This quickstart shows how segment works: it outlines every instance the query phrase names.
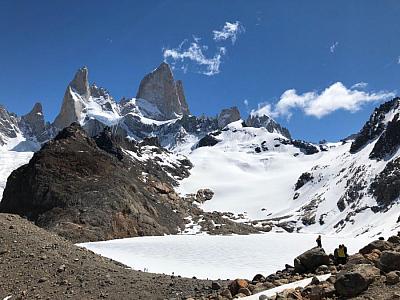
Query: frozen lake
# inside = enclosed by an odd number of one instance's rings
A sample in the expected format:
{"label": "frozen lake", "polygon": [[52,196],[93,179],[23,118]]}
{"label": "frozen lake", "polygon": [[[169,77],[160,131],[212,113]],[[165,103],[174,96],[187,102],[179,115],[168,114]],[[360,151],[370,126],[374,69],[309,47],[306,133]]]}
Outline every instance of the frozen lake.
{"label": "frozen lake", "polygon": [[[237,236],[182,235],[168,236],[143,237],[79,244],[97,253],[125,264],[137,270],[142,270],[146,268],[149,272],[180,275],[186,277],[195,276],[202,279],[231,279],[239,277],[251,279],[255,274],[259,273],[267,275],[283,268],[286,263],[293,264],[293,259],[300,254],[316,245],[315,240],[318,235],[312,234],[286,233],[269,233],[255,235]],[[366,236],[361,238],[333,236],[322,236],[322,243],[325,250],[329,253],[333,253],[335,247],[342,243],[346,245],[350,254],[356,252],[370,241]]]}

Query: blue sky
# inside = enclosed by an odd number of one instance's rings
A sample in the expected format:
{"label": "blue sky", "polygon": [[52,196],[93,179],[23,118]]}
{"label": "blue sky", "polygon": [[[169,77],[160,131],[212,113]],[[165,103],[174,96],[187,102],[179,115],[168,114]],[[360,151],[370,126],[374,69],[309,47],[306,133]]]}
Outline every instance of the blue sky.
{"label": "blue sky", "polygon": [[[0,103],[18,114],[26,113],[39,99],[43,104],[47,119],[52,121],[58,112],[65,89],[77,69],[84,65],[89,67],[90,81],[107,88],[116,99],[135,96],[140,81],[144,75],[159,65],[167,49],[179,55],[187,54],[192,42],[202,50],[203,58],[209,61],[220,53],[219,66],[210,76],[206,65],[200,66],[194,58],[175,62],[175,78],[183,80],[188,101],[193,114],[216,115],[222,108],[237,105],[244,116],[260,105],[291,131],[294,137],[314,141],[322,139],[337,140],[358,131],[376,105],[400,89],[400,1],[395,1],[231,1],[73,1],[32,1],[0,0]],[[241,25],[234,44],[231,38],[215,40],[213,31],[221,31],[227,22]],[[173,57],[168,56],[167,61],[174,63]],[[283,92],[296,89],[283,97]],[[365,84],[350,88],[360,82]]]}

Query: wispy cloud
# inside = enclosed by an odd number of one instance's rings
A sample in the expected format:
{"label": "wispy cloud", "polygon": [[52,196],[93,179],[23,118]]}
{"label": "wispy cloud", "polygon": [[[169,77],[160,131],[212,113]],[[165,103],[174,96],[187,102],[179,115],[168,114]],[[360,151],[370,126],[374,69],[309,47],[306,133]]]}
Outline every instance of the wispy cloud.
{"label": "wispy cloud", "polygon": [[336,41],[336,42],[333,43],[330,47],[330,52],[333,53],[334,53],[336,49],[339,44],[340,43]]}
{"label": "wispy cloud", "polygon": [[223,30],[213,30],[213,39],[216,41],[224,41],[228,39],[231,39],[233,45],[236,41],[237,37],[240,33],[244,32],[244,28],[239,21],[233,22],[235,23],[226,22],[222,29]]}
{"label": "wispy cloud", "polygon": [[[193,41],[189,43],[190,42],[186,39],[176,48],[163,48],[163,55],[164,61],[170,63],[173,68],[177,67],[185,73],[189,70],[191,65],[196,66],[196,72],[206,75],[211,76],[219,74],[223,56],[227,53],[227,47],[220,44],[217,46],[213,55],[207,55],[209,48],[207,45],[201,44],[201,38],[192,34]],[[223,42],[230,39],[233,45],[236,42],[238,34],[244,32],[244,28],[239,21],[232,23],[226,22],[221,31],[215,30],[213,32],[213,40],[217,42]]]}
{"label": "wispy cloud", "polygon": [[298,94],[295,89],[291,89],[284,92],[277,103],[273,105],[269,103],[260,104],[257,110],[252,110],[252,115],[268,115],[272,117],[277,117],[281,116],[289,118],[293,115],[293,110],[298,109],[309,116],[313,116],[317,118],[321,118],[338,110],[345,110],[353,113],[359,111],[362,107],[366,103],[386,100],[395,96],[393,92],[382,91],[369,93],[353,87],[349,89],[344,86],[341,82],[336,82],[321,92],[319,93],[315,91]]}
{"label": "wispy cloud", "polygon": [[400,64],[400,56],[398,56],[397,60],[397,64]]}
{"label": "wispy cloud", "polygon": [[351,86],[351,89],[365,89],[368,85],[368,83],[364,82],[361,82],[357,83]]}
{"label": "wispy cloud", "polygon": [[[219,47],[217,53],[215,53],[213,57],[207,58],[203,52],[209,48],[207,46],[203,46],[193,41],[187,49],[183,49],[185,43],[181,44],[178,48],[174,49],[165,49],[163,53],[164,61],[170,58],[175,62],[173,63],[179,62],[183,63],[188,60],[206,68],[200,73],[210,76],[214,75],[219,73],[222,56],[225,55],[226,51],[225,47]],[[181,69],[186,73],[188,69],[188,64],[182,64]]]}

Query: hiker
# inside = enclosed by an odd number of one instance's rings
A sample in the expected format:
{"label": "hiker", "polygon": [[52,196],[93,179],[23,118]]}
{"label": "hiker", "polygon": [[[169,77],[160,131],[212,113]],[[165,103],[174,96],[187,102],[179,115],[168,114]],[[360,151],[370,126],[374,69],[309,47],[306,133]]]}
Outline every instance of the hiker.
{"label": "hiker", "polygon": [[346,258],[347,252],[347,248],[343,245],[339,245],[338,252],[337,251],[338,259],[338,263],[343,265],[346,264],[347,260],[347,256]]}
{"label": "hiker", "polygon": [[322,248],[321,235],[318,235],[317,240],[316,238],[317,247]]}
{"label": "hiker", "polygon": [[338,249],[339,248],[335,248],[333,256],[333,260],[335,265],[338,265],[339,264]]}

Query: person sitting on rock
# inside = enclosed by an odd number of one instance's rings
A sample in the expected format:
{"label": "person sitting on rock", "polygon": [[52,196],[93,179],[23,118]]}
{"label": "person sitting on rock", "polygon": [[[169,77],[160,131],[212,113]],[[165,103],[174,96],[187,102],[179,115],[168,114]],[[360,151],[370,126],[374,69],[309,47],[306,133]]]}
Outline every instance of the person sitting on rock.
{"label": "person sitting on rock", "polygon": [[316,238],[317,247],[322,248],[321,235],[318,235],[317,240]]}
{"label": "person sitting on rock", "polygon": [[338,263],[343,265],[346,264],[347,259],[346,255],[347,249],[347,247],[345,251],[345,246],[343,245],[339,245],[338,251],[337,256],[338,254]]}
{"label": "person sitting on rock", "polygon": [[335,248],[333,256],[334,264],[337,265],[339,264],[338,250],[340,249],[336,248]]}

